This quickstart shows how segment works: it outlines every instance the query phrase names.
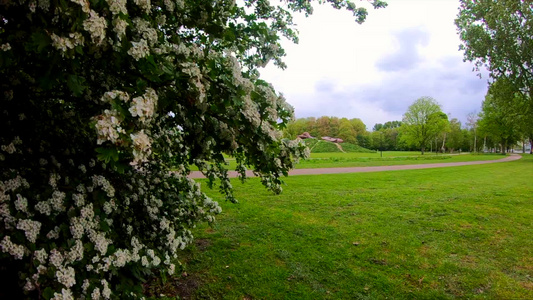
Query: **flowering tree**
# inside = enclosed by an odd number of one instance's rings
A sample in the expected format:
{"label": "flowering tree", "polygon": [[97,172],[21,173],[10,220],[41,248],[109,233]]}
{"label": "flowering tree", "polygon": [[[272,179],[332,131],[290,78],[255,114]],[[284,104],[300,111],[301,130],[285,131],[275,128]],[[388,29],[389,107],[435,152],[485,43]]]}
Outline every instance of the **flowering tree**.
{"label": "flowering tree", "polygon": [[[198,220],[212,221],[221,208],[201,191],[200,185],[187,177],[192,166],[206,174],[210,188],[216,182],[227,199],[234,201],[223,155],[235,156],[238,170],[244,180],[246,167],[252,168],[267,188],[280,193],[281,178],[307,150],[303,144],[281,138],[280,132],[292,117],[292,109],[268,83],[260,79],[258,69],[271,61],[282,67],[284,51],[279,44],[281,36],[297,41],[290,12],[313,12],[309,1],[287,1],[284,7],[272,6],[265,0],[245,1],[243,8],[230,0],[193,1],[181,0],[71,0],[2,0],[0,4],[0,84],[2,93],[0,115],[0,259],[18,270],[24,291],[35,297],[50,299],[134,297],[142,293],[137,281],[153,271],[162,276],[175,273],[175,257],[193,238],[190,230]],[[367,12],[347,1],[330,1],[334,7],[352,10],[360,23]],[[386,6],[382,1],[373,1],[375,7]]]}

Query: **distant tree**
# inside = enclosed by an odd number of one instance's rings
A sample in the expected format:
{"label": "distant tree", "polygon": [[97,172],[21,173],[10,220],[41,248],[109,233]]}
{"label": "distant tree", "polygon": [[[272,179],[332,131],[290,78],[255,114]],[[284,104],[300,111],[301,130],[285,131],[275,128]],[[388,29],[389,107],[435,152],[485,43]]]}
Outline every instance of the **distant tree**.
{"label": "distant tree", "polygon": [[424,154],[426,148],[438,134],[442,132],[446,125],[448,119],[443,117],[444,113],[442,113],[440,105],[432,97],[422,97],[415,101],[408,109],[404,115],[401,127],[402,135],[407,144],[419,148],[422,154]]}
{"label": "distant tree", "polygon": [[383,123],[383,127],[384,129],[395,128],[399,128],[401,126],[402,122],[400,121],[389,121],[384,124]]}
{"label": "distant tree", "polygon": [[298,135],[303,133],[304,132],[309,130],[309,120],[307,119],[301,118],[293,121],[288,124],[286,128],[283,132],[285,138],[295,139]]}
{"label": "distant tree", "polygon": [[472,131],[473,143],[473,151],[476,152],[478,151],[477,136],[477,132],[479,116],[476,112],[472,112],[468,114],[467,119],[467,124],[471,131]]}
{"label": "distant tree", "polygon": [[340,121],[338,117],[330,117],[329,120],[329,135],[333,137],[338,137],[339,133],[340,125]]}
{"label": "distant tree", "polygon": [[461,128],[461,123],[458,119],[454,118],[450,120],[448,137],[446,143],[446,147],[450,150],[448,151],[453,152],[458,149],[461,149],[464,144],[464,134]]}
{"label": "distant tree", "polygon": [[349,120],[351,124],[352,127],[358,135],[360,134],[364,134],[367,132],[367,128],[363,121],[361,119],[357,118],[353,118]]}
{"label": "distant tree", "polygon": [[326,116],[321,116],[323,117],[318,118],[316,122],[316,128],[319,137],[324,136],[328,136],[331,134],[330,121],[330,117]]}
{"label": "distant tree", "polygon": [[372,144],[372,139],[370,133],[366,132],[365,133],[357,135],[357,144],[362,147],[365,148],[370,148]]}
{"label": "distant tree", "polygon": [[339,120],[339,128],[338,135],[335,137],[338,137],[342,139],[346,142],[355,143],[353,144],[357,143],[356,139],[357,133],[355,129],[352,126],[351,122],[347,118],[343,118]]}

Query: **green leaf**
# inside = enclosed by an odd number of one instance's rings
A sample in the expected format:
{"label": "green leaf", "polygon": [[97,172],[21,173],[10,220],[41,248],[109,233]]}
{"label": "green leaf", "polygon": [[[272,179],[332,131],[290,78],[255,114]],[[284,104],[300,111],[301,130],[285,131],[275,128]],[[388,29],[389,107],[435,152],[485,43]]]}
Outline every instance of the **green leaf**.
{"label": "green leaf", "polygon": [[95,149],[98,154],[97,156],[98,160],[103,161],[108,164],[111,160],[115,162],[119,160],[119,154],[117,149],[115,148],[108,148],[100,147]]}
{"label": "green leaf", "polygon": [[84,93],[82,92],[88,87],[85,85],[85,78],[79,76],[73,75],[68,75],[67,80],[67,85],[72,92],[76,97],[80,96]]}
{"label": "green leaf", "polygon": [[52,288],[48,287],[46,288],[45,288],[42,295],[44,299],[51,299],[54,295],[54,290],[53,292]]}
{"label": "green leaf", "polygon": [[41,31],[36,31],[31,34],[29,44],[28,42],[29,49],[30,49],[36,52],[42,52],[42,50],[46,47],[51,44],[51,40],[50,38],[45,32]]}

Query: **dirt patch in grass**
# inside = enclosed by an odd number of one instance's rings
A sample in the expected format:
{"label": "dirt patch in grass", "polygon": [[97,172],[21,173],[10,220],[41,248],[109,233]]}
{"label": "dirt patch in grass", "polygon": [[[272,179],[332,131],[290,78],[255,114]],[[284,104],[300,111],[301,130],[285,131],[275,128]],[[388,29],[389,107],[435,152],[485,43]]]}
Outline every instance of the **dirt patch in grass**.
{"label": "dirt patch in grass", "polygon": [[200,279],[197,275],[190,275],[184,272],[180,276],[176,276],[163,283],[160,282],[156,283],[160,279],[155,279],[152,281],[145,284],[145,295],[149,297],[179,297],[179,299],[191,299],[195,292],[202,283]]}
{"label": "dirt patch in grass", "polygon": [[211,245],[211,241],[208,239],[197,239],[195,240],[194,241],[195,245],[198,250],[203,252],[204,251]]}
{"label": "dirt patch in grass", "polygon": [[177,279],[175,288],[176,292],[176,296],[177,295],[182,299],[190,299],[191,297],[201,284],[200,280],[197,276],[193,275],[190,275],[185,277],[182,276],[178,281]]}

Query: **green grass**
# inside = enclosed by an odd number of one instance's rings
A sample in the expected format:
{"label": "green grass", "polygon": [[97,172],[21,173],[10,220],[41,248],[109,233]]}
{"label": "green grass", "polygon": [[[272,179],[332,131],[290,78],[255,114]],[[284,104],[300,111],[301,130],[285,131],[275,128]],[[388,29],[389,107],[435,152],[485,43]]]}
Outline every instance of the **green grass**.
{"label": "green grass", "polygon": [[[317,139],[305,139],[304,142],[309,148],[312,153],[343,153],[339,148],[336,143],[331,142]],[[351,153],[375,153],[375,151],[367,149],[357,145],[345,142],[338,145],[340,145],[344,152]]]}
{"label": "green grass", "polygon": [[[501,159],[503,156],[499,154],[486,155],[468,154],[454,155],[430,154],[422,155],[418,152],[409,152],[392,151],[388,152],[383,152],[383,157],[380,157],[380,153],[311,153],[310,159],[302,160],[296,165],[296,169],[315,168],[348,167],[383,166],[397,165],[418,164],[473,161]],[[228,165],[228,169],[234,170],[236,165],[234,158],[226,158]]]}
{"label": "green grass", "polygon": [[[360,153],[312,153],[310,159],[302,160],[296,167],[297,169],[314,168],[349,167],[382,166],[417,164],[443,163],[460,162],[501,159],[505,156],[499,154],[487,155],[466,154],[456,155],[419,155],[415,155],[411,152],[403,153],[394,153],[400,156],[390,156],[378,157],[375,155],[371,155]],[[411,154],[409,155],[402,155],[404,154]]]}
{"label": "green grass", "polygon": [[[273,195],[262,188],[257,179],[251,179],[244,186],[235,181],[234,185],[239,204],[222,203],[224,210],[214,227],[201,226],[194,232],[196,243],[183,252],[182,263],[187,276],[179,276],[160,289],[168,295],[178,293],[196,298],[236,299],[533,299],[533,156],[528,155],[515,162],[449,168],[371,173],[297,176],[287,178],[282,195]],[[222,198],[212,191],[213,197],[220,202]]]}

